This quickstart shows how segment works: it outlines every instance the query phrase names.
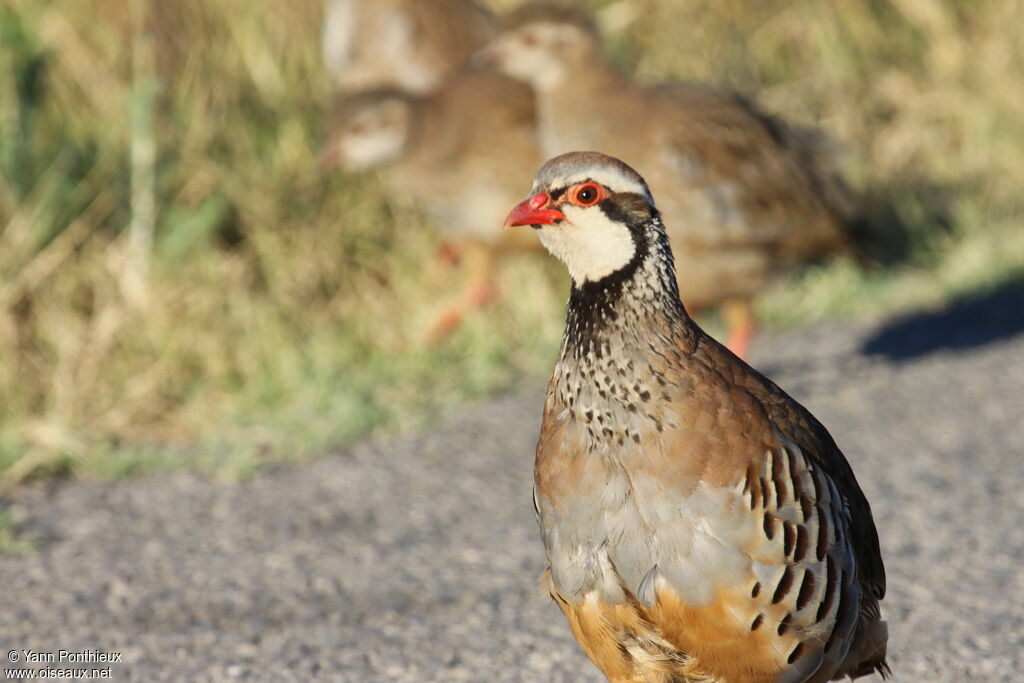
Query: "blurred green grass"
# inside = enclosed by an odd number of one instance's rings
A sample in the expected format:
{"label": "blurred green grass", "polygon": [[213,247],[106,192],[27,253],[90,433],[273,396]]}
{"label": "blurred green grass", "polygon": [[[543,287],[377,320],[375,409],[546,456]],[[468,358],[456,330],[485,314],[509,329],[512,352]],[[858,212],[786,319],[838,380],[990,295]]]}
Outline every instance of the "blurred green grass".
{"label": "blurred green grass", "polygon": [[[528,376],[542,383],[557,345],[567,284],[559,269],[540,257],[513,259],[502,268],[502,302],[472,318],[447,344],[427,348],[421,341],[428,322],[459,289],[459,275],[434,266],[435,235],[407,209],[389,203],[374,178],[321,174],[316,163],[329,84],[319,62],[320,1],[88,0],[6,0],[0,10],[0,475],[8,483],[39,475],[118,476],[180,466],[232,477],[270,461],[308,457],[374,429],[418,425],[445,405],[464,403]],[[1024,76],[1024,3],[962,0],[687,2],[624,0],[592,3],[616,30],[609,43],[621,62],[648,78],[695,78],[730,83],[795,121],[819,123],[845,143],[848,167],[882,243],[884,267],[863,269],[849,259],[795,275],[760,303],[769,324],[791,325],[831,316],[867,316],[940,302],[956,294],[995,286],[1024,270],[1024,99],[1019,95]],[[154,243],[141,288],[129,224],[141,213],[132,187],[133,143],[154,143]]]}
{"label": "blurred green grass", "polygon": [[0,510],[0,556],[7,555],[27,553],[31,551],[36,547],[32,539],[19,532],[17,525],[6,510]]}

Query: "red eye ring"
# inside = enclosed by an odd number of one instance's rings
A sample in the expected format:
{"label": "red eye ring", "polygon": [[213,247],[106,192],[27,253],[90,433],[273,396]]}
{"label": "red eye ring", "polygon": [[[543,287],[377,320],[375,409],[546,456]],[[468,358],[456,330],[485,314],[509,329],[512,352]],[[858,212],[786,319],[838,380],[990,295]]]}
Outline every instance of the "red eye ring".
{"label": "red eye ring", "polygon": [[582,184],[576,187],[572,194],[572,200],[574,204],[585,207],[592,206],[605,197],[605,194],[601,186],[593,182]]}

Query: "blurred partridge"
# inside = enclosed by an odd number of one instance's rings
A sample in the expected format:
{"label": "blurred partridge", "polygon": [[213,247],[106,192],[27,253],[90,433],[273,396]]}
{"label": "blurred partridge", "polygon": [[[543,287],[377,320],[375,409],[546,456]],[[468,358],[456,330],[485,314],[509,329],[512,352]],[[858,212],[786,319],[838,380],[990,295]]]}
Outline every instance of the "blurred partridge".
{"label": "blurred partridge", "polygon": [[508,74],[528,82],[537,93],[540,145],[546,158],[571,150],[597,149],[644,170],[666,216],[670,238],[688,278],[679,284],[683,300],[693,311],[721,304],[729,330],[729,347],[743,356],[755,324],[750,300],[782,272],[801,262],[844,249],[855,208],[848,187],[833,167],[828,141],[819,131],[791,126],[734,92],[694,83],[642,85],[619,73],[604,53],[599,36],[587,16],[576,9],[545,3],[530,3],[512,13],[502,34],[484,51]]}
{"label": "blurred partridge", "polygon": [[467,58],[493,35],[496,21],[490,11],[472,0],[326,0],[323,25],[322,48],[325,65],[339,87],[347,92],[388,87],[415,93],[426,93],[439,85],[448,73],[465,62]]}
{"label": "blurred partridge", "polygon": [[535,235],[501,229],[508,207],[520,199],[522,188],[528,184],[541,160],[536,140],[534,99],[529,87],[492,69],[467,66],[455,72],[435,92],[423,97],[390,90],[378,90],[339,98],[330,121],[324,160],[351,172],[380,167],[390,196],[418,207],[437,226],[450,251],[461,254],[467,269],[467,282],[460,302],[443,311],[429,334],[438,339],[459,324],[467,309],[488,303],[496,293],[495,270],[498,254],[510,249],[539,249]]}
{"label": "blurred partridge", "polygon": [[[536,456],[534,500],[548,563],[544,580],[584,651],[611,681],[798,682],[889,673],[885,659],[887,631],[878,606],[885,593],[885,573],[870,507],[846,459],[823,425],[797,402],[702,331],[688,315],[679,298],[673,256],[661,218],[645,180],[621,161],[596,153],[572,153],[552,159],[541,168],[529,197],[510,212],[507,226],[533,225],[545,247],[566,264],[572,279],[563,343],[548,390]],[[677,281],[685,287],[690,273],[681,265]]]}

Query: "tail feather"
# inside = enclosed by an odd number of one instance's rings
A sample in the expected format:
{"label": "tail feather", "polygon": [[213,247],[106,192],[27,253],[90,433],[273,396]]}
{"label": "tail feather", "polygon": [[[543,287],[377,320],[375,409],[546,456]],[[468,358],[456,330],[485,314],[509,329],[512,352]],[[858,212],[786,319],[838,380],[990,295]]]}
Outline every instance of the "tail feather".
{"label": "tail feather", "polygon": [[887,622],[873,619],[866,619],[862,613],[860,627],[856,636],[856,641],[839,670],[835,678],[847,677],[854,679],[874,673],[880,674],[886,680],[891,674],[891,669],[886,660],[886,655],[888,635]]}

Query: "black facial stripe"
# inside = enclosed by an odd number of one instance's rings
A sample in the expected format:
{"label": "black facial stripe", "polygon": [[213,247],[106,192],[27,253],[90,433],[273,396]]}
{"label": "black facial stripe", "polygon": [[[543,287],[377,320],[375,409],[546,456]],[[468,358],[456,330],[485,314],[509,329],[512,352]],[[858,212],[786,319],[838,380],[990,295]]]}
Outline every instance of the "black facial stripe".
{"label": "black facial stripe", "polygon": [[[658,213],[647,202],[646,198],[636,193],[622,192],[606,198],[597,204],[606,216],[611,220],[625,224],[634,234],[638,229],[642,229],[643,223]],[[632,207],[639,207],[639,211]]]}

